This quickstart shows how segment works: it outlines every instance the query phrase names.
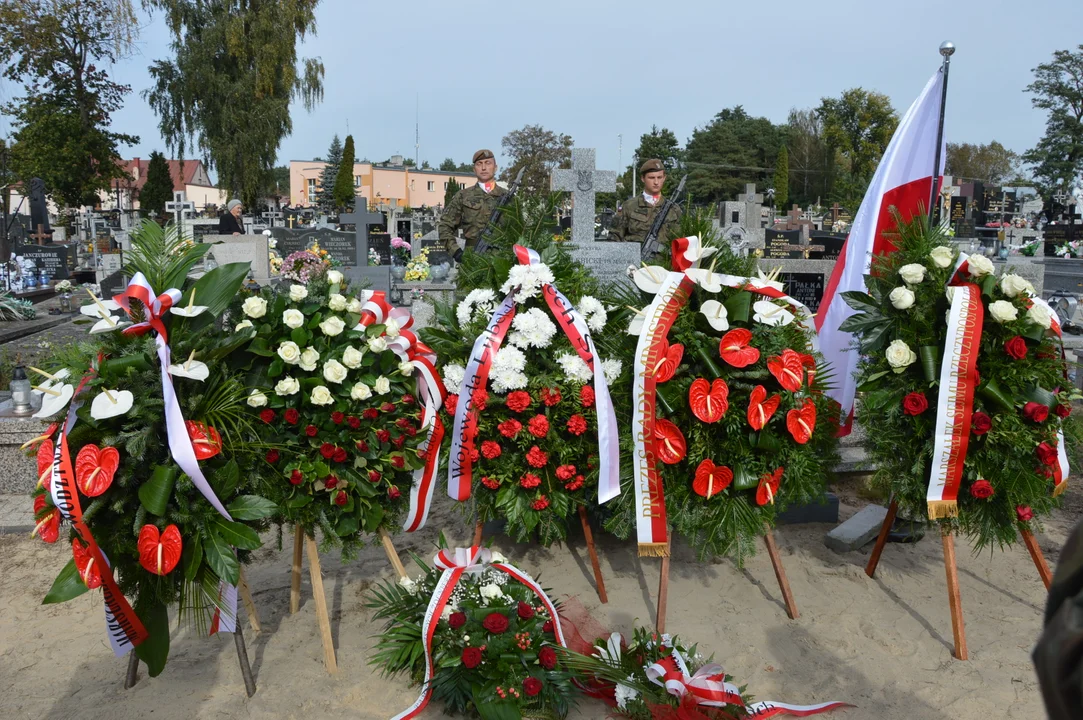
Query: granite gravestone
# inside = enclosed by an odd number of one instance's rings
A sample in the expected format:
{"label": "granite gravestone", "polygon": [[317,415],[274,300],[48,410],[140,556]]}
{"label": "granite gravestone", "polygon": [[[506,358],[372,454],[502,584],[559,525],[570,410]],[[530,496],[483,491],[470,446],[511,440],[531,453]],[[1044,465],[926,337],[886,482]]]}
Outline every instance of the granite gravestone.
{"label": "granite gravestone", "polygon": [[843,247],[847,238],[847,233],[819,232],[815,232],[810,235],[810,246],[814,247],[818,246],[822,246],[824,250],[810,250],[807,255],[808,259],[819,260],[838,260],[841,255]]}
{"label": "granite gravestone", "polygon": [[816,272],[783,272],[778,275],[778,280],[783,283],[786,293],[806,306],[813,313],[817,312],[825,290],[825,274]]}
{"label": "granite gravestone", "polygon": [[367,198],[357,197],[355,212],[342,214],[339,218],[340,223],[355,225],[355,231],[353,248],[354,264],[343,268],[344,274],[353,281],[358,281],[375,291],[390,293],[390,265],[368,266],[369,228],[372,224],[382,223],[384,219],[382,213],[367,211]]}
{"label": "granite gravestone", "polygon": [[59,280],[69,278],[70,271],[74,266],[77,251],[75,246],[55,245],[44,246],[33,244],[33,245],[16,246],[14,253],[25,260],[33,263],[39,271],[44,271],[53,279]]}
{"label": "granite gravestone", "polygon": [[245,263],[249,264],[252,279],[260,285],[266,285],[270,280],[270,267],[267,237],[263,235],[206,235],[204,241],[214,243],[210,253],[219,266],[234,263]]}
{"label": "granite gravestone", "polygon": [[187,200],[185,191],[174,191],[173,196],[173,200],[165,203],[165,210],[172,213],[174,217],[174,225],[184,234],[186,233],[185,226],[188,215],[194,210],[194,202]]}
{"label": "granite gravestone", "polygon": [[801,245],[801,230],[777,230],[769,228],[765,230],[765,242],[764,257],[770,259],[805,259],[806,246]]}

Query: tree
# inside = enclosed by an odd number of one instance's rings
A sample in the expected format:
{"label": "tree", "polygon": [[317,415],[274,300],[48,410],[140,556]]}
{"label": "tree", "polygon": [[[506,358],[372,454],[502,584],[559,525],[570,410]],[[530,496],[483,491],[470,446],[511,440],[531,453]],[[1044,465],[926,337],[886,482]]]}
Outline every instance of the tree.
{"label": "tree", "polygon": [[353,168],[355,159],[354,141],[352,135],[347,135],[337,176],[334,184],[333,195],[334,205],[341,209],[351,207],[355,201],[356,193],[354,182]]}
{"label": "tree", "polygon": [[688,192],[699,202],[714,202],[732,199],[744,189],[744,184],[751,178],[758,182],[766,183],[785,135],[785,127],[775,126],[767,117],[753,118],[739,105],[719,112],[708,126],[694,130],[686,148],[687,164],[689,168]]}
{"label": "tree", "polygon": [[1014,152],[1006,148],[998,142],[994,141],[984,145],[965,143],[947,143],[946,174],[970,180],[978,180],[991,185],[1001,185],[1020,176],[1022,172],[1020,165],[1020,157]]}
{"label": "tree", "polygon": [[886,95],[860,88],[846,90],[839,98],[823,98],[816,112],[823,124],[823,136],[829,147],[839,152],[846,162],[846,170],[852,177],[867,184],[898,125],[898,117]]}
{"label": "tree", "polygon": [[452,172],[457,170],[457,166],[452,158],[448,157],[443,160],[438,168],[442,171],[448,172]]}
{"label": "tree", "polygon": [[790,168],[789,176],[790,182],[787,201],[805,205],[819,198],[830,197],[835,176],[835,152],[828,146],[823,137],[822,122],[814,109],[799,110],[795,108],[790,110],[787,122],[787,157]]}
{"label": "tree", "polygon": [[573,142],[571,136],[552,132],[539,125],[526,125],[522,129],[510,131],[502,140],[502,146],[509,159],[509,164],[500,172],[500,179],[507,181],[513,180],[521,167],[525,169],[521,189],[525,194],[536,194],[548,192],[550,185],[550,173],[556,168],[570,166],[571,150]]}
{"label": "tree", "polygon": [[290,102],[297,98],[309,111],[322,99],[324,67],[318,59],[298,60],[297,43],[315,30],[314,12],[319,0],[269,0],[239,3],[216,0],[144,0],[144,6],[165,11],[172,38],[173,59],[155,61],[149,68],[154,84],[144,95],[159,117],[159,128],[169,147],[182,157],[188,149],[199,151],[208,167],[217,170],[219,187],[241,198],[246,205],[255,206],[269,170],[273,167],[281,140],[291,133]]}
{"label": "tree", "polygon": [[1024,91],[1034,94],[1032,106],[1049,112],[1045,133],[1036,146],[1024,154],[1023,159],[1033,165],[1033,172],[1045,194],[1071,186],[1083,173],[1083,45],[1079,45],[1077,52],[1062,50],[1054,52],[1052,63],[1044,63],[1033,69],[1035,80]]}
{"label": "tree", "polygon": [[453,176],[448,182],[448,186],[445,193],[443,204],[445,208],[448,206],[451,200],[459,191],[461,187],[457,182]]}
{"label": "tree", "polygon": [[290,192],[289,166],[274,166],[268,173],[264,192],[261,194],[265,197],[272,198],[279,204],[284,198],[288,200]]}
{"label": "tree", "polygon": [[[326,213],[330,213],[335,207],[334,195],[335,185],[343,153],[343,145],[336,132],[328,150],[326,163],[318,180],[317,191],[314,202],[319,209]],[[314,199],[310,198],[310,203]]]}
{"label": "tree", "polygon": [[114,22],[115,0],[10,0],[0,4],[0,75],[22,85],[25,95],[6,106],[4,112],[13,118],[15,144],[11,151],[11,170],[25,181],[40,176],[50,194],[64,207],[97,203],[99,191],[108,190],[113,179],[125,177],[117,147],[138,142],[138,137],[110,132],[111,115],[121,107],[130,87],[113,82],[108,69],[126,50]]}
{"label": "tree", "polygon": [[775,207],[780,208],[785,208],[788,202],[789,180],[789,168],[787,147],[784,144],[780,149],[777,156],[775,165],[774,182],[775,195],[774,198]]}
{"label": "tree", "polygon": [[138,195],[141,211],[150,217],[161,216],[164,212],[165,203],[172,199],[174,185],[168,162],[161,152],[153,151],[148,162],[146,181]]}

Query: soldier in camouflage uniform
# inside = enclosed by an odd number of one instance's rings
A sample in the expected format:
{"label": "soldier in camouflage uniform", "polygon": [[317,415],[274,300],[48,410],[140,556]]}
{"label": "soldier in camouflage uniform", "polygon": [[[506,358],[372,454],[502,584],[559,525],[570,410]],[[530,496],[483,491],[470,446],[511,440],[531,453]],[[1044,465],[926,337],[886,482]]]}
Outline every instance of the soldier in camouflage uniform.
{"label": "soldier in camouflage uniform", "polygon": [[[626,200],[614,219],[610,229],[609,240],[616,241],[643,242],[654,222],[658,211],[664,205],[661,190],[666,178],[664,165],[660,159],[649,159],[640,166],[640,173],[644,190],[640,195]],[[665,245],[673,238],[679,236],[680,208],[675,206],[670,209],[659,235],[659,241]]]}
{"label": "soldier in camouflage uniform", "polygon": [[457,261],[461,259],[462,251],[458,246],[457,235],[460,228],[466,240],[466,248],[471,250],[476,244],[479,236],[486,227],[491,216],[501,197],[509,192],[495,183],[496,166],[495,157],[489,149],[477,150],[473,157],[474,171],[478,182],[473,186],[460,190],[446,206],[439,223],[439,237],[447,251]]}

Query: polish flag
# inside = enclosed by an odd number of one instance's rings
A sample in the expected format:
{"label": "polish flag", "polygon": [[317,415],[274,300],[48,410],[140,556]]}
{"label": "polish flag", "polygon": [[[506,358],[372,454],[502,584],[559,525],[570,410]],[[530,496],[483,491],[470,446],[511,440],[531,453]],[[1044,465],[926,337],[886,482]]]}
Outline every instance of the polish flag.
{"label": "polish flag", "polygon": [[[895,207],[905,221],[926,211],[930,203],[944,74],[939,69],[903,117],[882,158],[854,220],[839,260],[835,265],[815,320],[821,351],[834,370],[835,386],[829,394],[841,405],[841,425],[839,435],[847,435],[851,430],[856,383],[854,376],[859,354],[852,345],[853,335],[838,329],[843,321],[855,313],[843,300],[841,292],[866,290],[863,276],[869,272],[873,254],[892,252],[894,247],[882,234],[896,228],[890,209]],[[942,152],[937,180],[938,184],[943,171],[946,152]]]}

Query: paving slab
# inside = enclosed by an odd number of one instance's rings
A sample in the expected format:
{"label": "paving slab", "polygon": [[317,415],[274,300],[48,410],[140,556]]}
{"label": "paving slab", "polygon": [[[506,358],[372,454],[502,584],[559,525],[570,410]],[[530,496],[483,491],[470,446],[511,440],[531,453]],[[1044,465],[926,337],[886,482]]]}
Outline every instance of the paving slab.
{"label": "paving slab", "polygon": [[846,521],[836,527],[825,535],[825,544],[835,552],[844,553],[859,549],[864,545],[876,538],[879,531],[887,514],[887,508],[877,505],[868,505]]}

